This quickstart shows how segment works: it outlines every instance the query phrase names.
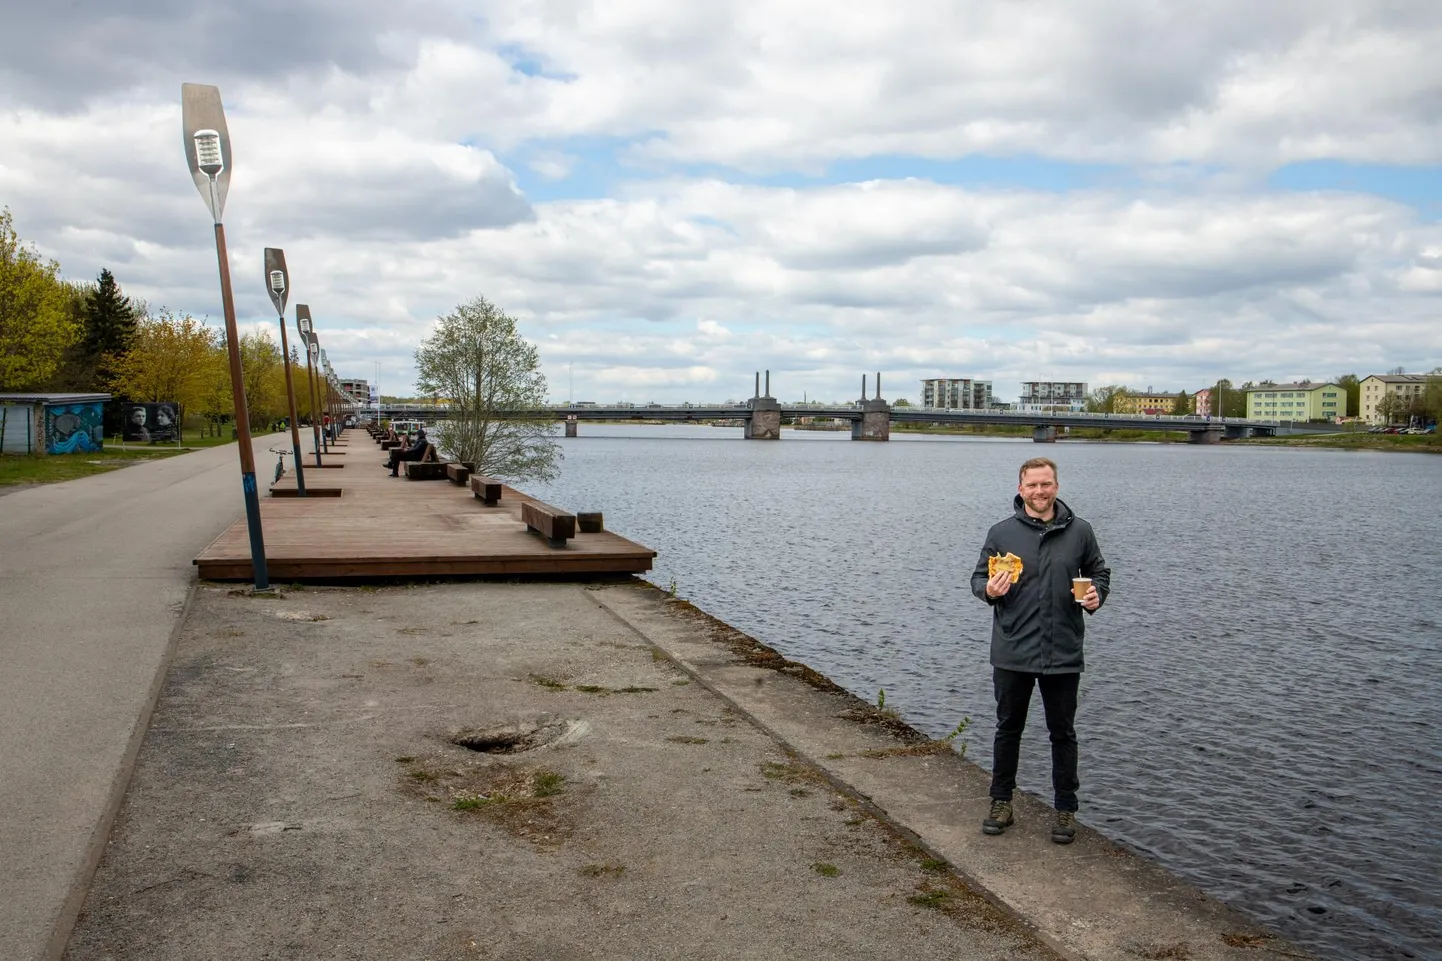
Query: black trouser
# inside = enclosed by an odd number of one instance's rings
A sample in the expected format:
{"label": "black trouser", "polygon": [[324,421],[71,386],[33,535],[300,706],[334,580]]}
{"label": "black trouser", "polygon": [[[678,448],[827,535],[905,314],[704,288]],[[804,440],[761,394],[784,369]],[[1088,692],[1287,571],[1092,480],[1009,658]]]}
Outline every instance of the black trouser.
{"label": "black trouser", "polygon": [[400,462],[407,461],[420,461],[424,454],[424,450],[418,451],[414,451],[398,448],[393,448],[390,452],[390,461],[389,466],[393,474],[396,473]]}
{"label": "black trouser", "polygon": [[1051,744],[1054,808],[1064,811],[1077,811],[1078,767],[1077,742],[1074,724],[1078,700],[1079,673],[1045,675],[1011,671],[994,667],[994,692],[997,704],[997,727],[994,742],[993,777],[989,793],[992,799],[1011,800],[1015,788],[1022,733],[1026,723],[1033,685],[1040,687]]}

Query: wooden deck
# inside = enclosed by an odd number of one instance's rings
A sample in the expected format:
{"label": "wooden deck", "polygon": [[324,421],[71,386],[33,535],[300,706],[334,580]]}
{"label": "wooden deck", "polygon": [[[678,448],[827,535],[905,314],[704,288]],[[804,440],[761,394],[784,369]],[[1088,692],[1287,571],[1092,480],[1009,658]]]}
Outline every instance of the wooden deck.
{"label": "wooden deck", "polygon": [[[444,481],[416,481],[391,477],[381,465],[387,457],[363,430],[347,432],[348,443],[322,455],[328,469],[321,471],[306,465],[307,489],[321,496],[297,498],[294,472],[290,468],[260,504],[268,571],[273,582],[448,575],[480,575],[638,573],[650,570],[656,552],[611,532],[579,533],[562,547],[549,547],[545,539],[528,531],[521,519],[521,504],[534,499],[506,485],[500,504],[488,508],[466,488]],[[249,580],[253,578],[246,521],[242,517],[194,559],[200,577],[212,580]],[[604,505],[555,505],[567,509],[604,509]]]}

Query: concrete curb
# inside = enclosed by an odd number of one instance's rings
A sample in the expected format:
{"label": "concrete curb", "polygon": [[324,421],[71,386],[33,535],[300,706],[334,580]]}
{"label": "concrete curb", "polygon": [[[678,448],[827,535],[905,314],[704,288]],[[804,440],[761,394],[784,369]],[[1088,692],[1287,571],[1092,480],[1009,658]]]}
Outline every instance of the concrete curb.
{"label": "concrete curb", "polygon": [[114,822],[124,800],[180,638],[189,617],[196,596],[197,582],[192,581],[181,609],[173,625],[162,657],[147,691],[142,709],[137,717],[120,764],[117,768],[103,809],[90,837],[84,858],[61,907],[43,956],[46,961],[61,961],[86,899],[96,871],[106,849]]}

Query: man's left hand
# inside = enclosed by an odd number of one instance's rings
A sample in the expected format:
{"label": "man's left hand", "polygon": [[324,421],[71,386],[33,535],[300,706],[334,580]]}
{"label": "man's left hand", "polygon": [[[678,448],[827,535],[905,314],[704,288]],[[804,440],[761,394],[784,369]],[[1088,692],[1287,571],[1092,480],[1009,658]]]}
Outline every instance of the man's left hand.
{"label": "man's left hand", "polygon": [[1088,589],[1081,602],[1081,606],[1088,611],[1096,611],[1100,605],[1100,597],[1094,585],[1087,588]]}

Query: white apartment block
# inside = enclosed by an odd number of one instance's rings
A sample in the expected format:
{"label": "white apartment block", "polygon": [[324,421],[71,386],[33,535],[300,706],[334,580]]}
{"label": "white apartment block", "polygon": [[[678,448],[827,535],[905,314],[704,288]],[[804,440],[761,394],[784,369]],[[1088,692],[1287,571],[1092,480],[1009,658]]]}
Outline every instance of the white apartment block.
{"label": "white apartment block", "polygon": [[1023,411],[1064,410],[1079,411],[1084,409],[1087,396],[1087,384],[1083,382],[1022,382],[1021,393],[1016,409]]}
{"label": "white apartment block", "polygon": [[992,382],[973,380],[969,378],[938,378],[923,380],[921,406],[945,409],[988,409],[992,404]]}
{"label": "white apartment block", "polygon": [[1375,425],[1386,425],[1388,418],[1377,409],[1383,398],[1389,395],[1396,397],[1398,410],[1393,416],[1393,421],[1406,421],[1405,411],[1414,399],[1422,396],[1426,389],[1427,376],[1419,374],[1370,375],[1359,383],[1359,415],[1364,422]]}

